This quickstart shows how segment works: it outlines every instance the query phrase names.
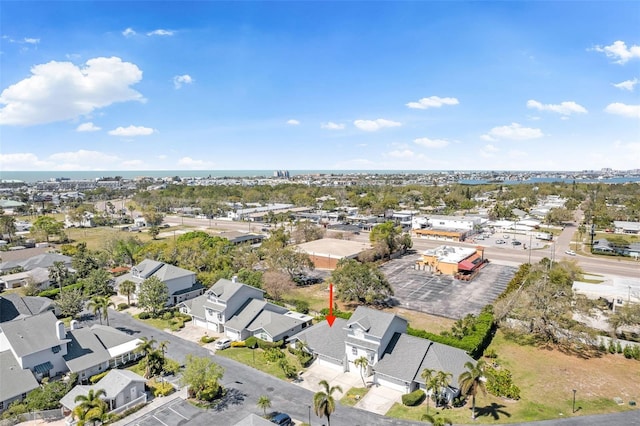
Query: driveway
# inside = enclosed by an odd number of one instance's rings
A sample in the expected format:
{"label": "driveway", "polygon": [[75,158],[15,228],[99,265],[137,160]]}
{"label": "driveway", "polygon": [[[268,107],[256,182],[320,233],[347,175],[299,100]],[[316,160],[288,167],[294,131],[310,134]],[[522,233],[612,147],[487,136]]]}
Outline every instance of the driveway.
{"label": "driveway", "polygon": [[384,387],[373,385],[368,392],[354,407],[371,412],[383,415],[397,402],[401,402],[402,392]]}
{"label": "driveway", "polygon": [[316,361],[303,373],[300,376],[301,379],[296,384],[315,393],[323,389],[318,383],[322,380],[326,380],[330,386],[340,386],[343,391],[334,393],[334,399],[340,399],[351,387],[363,387],[361,375],[348,372],[341,372],[332,368],[320,365]]}

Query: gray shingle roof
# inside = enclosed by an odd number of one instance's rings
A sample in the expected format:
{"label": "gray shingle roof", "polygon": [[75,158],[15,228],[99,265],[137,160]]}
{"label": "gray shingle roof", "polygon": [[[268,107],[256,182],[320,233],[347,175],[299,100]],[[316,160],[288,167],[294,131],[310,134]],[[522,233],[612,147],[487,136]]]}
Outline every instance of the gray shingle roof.
{"label": "gray shingle roof", "polygon": [[226,301],[230,300],[233,296],[244,284],[225,279],[220,279],[207,291],[213,294],[221,300]]}
{"label": "gray shingle roof", "polygon": [[72,258],[71,257],[55,253],[45,253],[43,254],[37,255],[24,260],[4,262],[0,264],[0,270],[5,270],[20,266],[26,271],[28,271],[38,267],[46,269],[53,265],[54,262],[59,261],[63,262],[65,265],[70,266]]}
{"label": "gray shingle roof", "polygon": [[433,342],[417,373],[416,381],[421,381],[420,374],[424,368],[428,368],[451,373],[452,375],[451,386],[459,389],[458,377],[466,370],[464,366],[467,362],[475,363],[477,362],[464,351],[456,348],[439,343]]}
{"label": "gray shingle roof", "polygon": [[347,327],[351,328],[357,324],[371,335],[378,338],[382,338],[391,324],[395,317],[399,318],[406,323],[405,319],[394,314],[385,312],[361,306],[359,306],[348,321],[347,323]]}
{"label": "gray shingle roof", "polygon": [[300,320],[286,316],[281,313],[263,310],[247,328],[252,332],[262,329],[272,337],[278,336],[294,328],[302,323]]}
{"label": "gray shingle roof", "polygon": [[411,383],[416,376],[420,378],[419,370],[425,356],[428,351],[431,341],[400,333],[395,333],[378,363],[373,367],[376,372]]}
{"label": "gray shingle roof", "polygon": [[139,277],[144,280],[154,276],[164,282],[176,278],[194,275],[196,274],[191,271],[168,264],[149,259],[145,259],[134,267]]}
{"label": "gray shingle roof", "polygon": [[[251,299],[246,303],[244,304],[234,316],[225,323],[225,326],[237,331],[240,331],[246,328],[262,311],[267,304],[265,300]],[[286,313],[286,309],[283,308]]]}
{"label": "gray shingle roof", "polygon": [[0,401],[5,401],[21,395],[37,388],[39,385],[30,369],[22,369],[10,350],[0,352],[0,382],[3,386],[0,386]]}
{"label": "gray shingle roof", "polygon": [[35,296],[27,296],[23,297],[15,293],[10,293],[0,297],[0,323],[39,314],[48,310],[53,310],[53,304],[51,300],[47,298]]}
{"label": "gray shingle roof", "polygon": [[347,332],[346,326],[347,321],[337,317],[332,327],[329,327],[327,321],[323,321],[312,326],[302,331],[294,336],[295,339],[305,342],[314,353],[342,362],[345,357],[345,340]]}
{"label": "gray shingle roof", "polygon": [[78,404],[74,401],[77,395],[87,395],[90,389],[94,389],[94,392],[102,388],[106,393],[105,399],[113,399],[127,387],[132,382],[138,382],[145,383],[146,379],[128,370],[112,369],[99,381],[92,386],[80,385],[76,386],[60,400],[61,404],[71,410]]}
{"label": "gray shingle roof", "polygon": [[137,339],[130,335],[112,327],[108,326],[100,325],[96,324],[90,328],[91,332],[95,335],[106,349],[112,348],[129,342]]}
{"label": "gray shingle roof", "polygon": [[67,346],[67,354],[63,357],[66,362],[67,366],[71,372],[79,372],[90,368],[110,360],[110,354],[102,343],[90,328],[80,328],[82,329],[71,330],[66,334],[71,340]]}
{"label": "gray shingle roof", "polygon": [[57,320],[55,316],[50,310],[40,314],[10,321],[0,323],[0,326],[13,350],[18,357],[21,357],[44,350],[49,349],[60,344],[64,344],[68,340],[58,340],[56,332],[56,324]]}
{"label": "gray shingle roof", "polygon": [[251,413],[232,426],[273,426],[273,423],[255,414]]}

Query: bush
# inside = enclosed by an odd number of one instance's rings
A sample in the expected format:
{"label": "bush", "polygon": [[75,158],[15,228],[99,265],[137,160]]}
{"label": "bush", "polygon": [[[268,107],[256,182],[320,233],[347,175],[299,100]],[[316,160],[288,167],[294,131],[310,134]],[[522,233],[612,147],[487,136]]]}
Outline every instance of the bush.
{"label": "bush", "polygon": [[147,312],[141,312],[138,316],[138,318],[142,320],[148,319],[152,316]]}
{"label": "bush", "polygon": [[640,360],[640,346],[636,345],[627,344],[624,348],[623,350],[623,354],[627,359],[631,359]]}
{"label": "bush", "polygon": [[264,350],[272,348],[281,348],[284,344],[283,340],[281,340],[274,342],[269,342],[261,339],[257,339],[257,343],[259,348]]}
{"label": "bush", "polygon": [[90,383],[93,384],[97,383],[98,381],[107,375],[109,371],[104,371],[104,372],[94,375],[89,378]]}
{"label": "bush", "polygon": [[120,303],[119,305],[118,303],[117,309],[120,311],[124,310],[129,308],[129,305],[126,303]]}
{"label": "bush", "polygon": [[246,347],[253,349],[257,347],[258,343],[258,339],[256,337],[252,336],[251,336],[245,340],[245,343]]}
{"label": "bush", "polygon": [[[55,288],[50,288],[39,293],[38,292],[38,296],[43,297],[45,297],[53,299],[57,297],[60,292],[60,288],[58,287],[53,287]],[[62,289],[66,291],[76,289],[82,289],[83,283],[81,282],[77,282],[77,283],[65,286]]]}
{"label": "bush", "polygon": [[174,390],[173,386],[170,383],[166,382],[160,383],[153,381],[148,383],[151,388],[152,388],[154,397],[162,396],[166,396],[173,392]]}
{"label": "bush", "polygon": [[230,345],[232,347],[246,347],[246,345],[245,341],[232,341]]}
{"label": "bush", "polygon": [[164,313],[163,312],[162,319],[167,320],[171,320],[174,316],[172,312],[168,311]]}
{"label": "bush", "polygon": [[200,340],[201,343],[206,344],[210,343],[216,340],[216,338],[212,336],[210,336],[204,335]]}
{"label": "bush", "polygon": [[520,400],[520,390],[513,382],[511,372],[507,369],[503,369],[497,370],[489,366],[488,370],[493,376],[493,380],[489,381],[486,385],[488,392],[496,396],[517,400]]}
{"label": "bush", "polygon": [[308,314],[310,306],[309,305],[309,301],[297,299],[292,301],[292,303],[294,306],[296,311],[304,314]]}
{"label": "bush", "polygon": [[421,389],[418,389],[410,393],[402,395],[402,403],[406,406],[414,406],[418,405],[423,402],[426,396],[425,392]]}

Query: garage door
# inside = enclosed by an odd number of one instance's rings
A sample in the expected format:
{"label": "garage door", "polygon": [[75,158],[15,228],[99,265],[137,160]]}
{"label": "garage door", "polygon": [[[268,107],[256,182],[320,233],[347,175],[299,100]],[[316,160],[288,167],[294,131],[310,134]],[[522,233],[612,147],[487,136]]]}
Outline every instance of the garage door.
{"label": "garage door", "polygon": [[205,320],[194,318],[194,325],[198,326],[196,327],[201,327],[206,329],[208,328],[207,325],[208,325],[206,320]]}
{"label": "garage door", "polygon": [[343,372],[343,366],[338,364],[337,365],[335,361],[331,361],[323,358],[319,356],[316,361],[319,365],[331,368],[337,371]]}
{"label": "garage door", "polygon": [[391,389],[399,391],[403,393],[408,393],[409,391],[408,386],[403,382],[399,380],[393,379],[385,376],[384,378],[376,374],[375,379],[375,383],[376,383],[384,387],[387,387]]}

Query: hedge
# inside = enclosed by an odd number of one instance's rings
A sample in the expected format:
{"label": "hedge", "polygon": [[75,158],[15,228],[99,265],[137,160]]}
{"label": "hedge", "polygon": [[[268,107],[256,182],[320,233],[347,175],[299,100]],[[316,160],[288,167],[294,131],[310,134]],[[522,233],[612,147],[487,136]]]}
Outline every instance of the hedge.
{"label": "hedge", "polygon": [[151,318],[151,317],[150,313],[146,312],[141,312],[138,316],[139,319],[143,320]]}
{"label": "hedge", "polygon": [[216,340],[216,338],[212,336],[210,336],[204,335],[206,336],[202,336],[202,337],[200,340],[201,343],[206,344],[210,343]]}
{"label": "hedge", "polygon": [[[333,314],[335,317],[344,319],[349,320],[351,317],[353,313],[351,312],[343,312],[336,309],[334,309]],[[324,320],[329,313],[329,309],[327,308],[322,308],[320,312],[321,316],[319,318],[315,318],[319,321]]]}
{"label": "hedge", "polygon": [[258,343],[258,339],[252,335],[245,340],[245,343],[246,347],[253,349],[257,347]]}
{"label": "hedge", "polygon": [[418,389],[410,393],[402,395],[402,403],[406,406],[414,406],[418,405],[423,402],[426,396],[425,392],[421,389]]}
{"label": "hedge", "polygon": [[93,384],[97,383],[98,381],[108,374],[109,371],[107,371],[91,376],[89,379],[90,383]]}
{"label": "hedge", "polygon": [[[46,297],[52,299],[56,298],[60,292],[60,288],[58,287],[54,287],[56,288],[50,288],[39,293],[38,294],[39,297]],[[63,290],[68,291],[66,290],[81,289],[83,288],[83,283],[81,282],[77,282],[77,283],[69,285],[63,287]]]}
{"label": "hedge", "polygon": [[283,346],[284,342],[285,341],[281,340],[274,342],[269,342],[261,339],[257,339],[257,343],[259,348],[265,350],[265,349],[274,348],[280,348]]}
{"label": "hedge", "polygon": [[474,358],[478,359],[491,342],[495,329],[492,308],[489,304],[482,311],[475,319],[475,326],[472,330],[471,334],[465,336],[461,339],[451,336],[445,336],[410,327],[407,328],[407,334],[461,349],[465,351]]}
{"label": "hedge", "polygon": [[246,342],[244,341],[232,341],[230,346],[233,347],[246,347]]}
{"label": "hedge", "polygon": [[126,303],[120,303],[119,305],[118,303],[117,309],[120,311],[124,310],[129,308],[129,305]]}

